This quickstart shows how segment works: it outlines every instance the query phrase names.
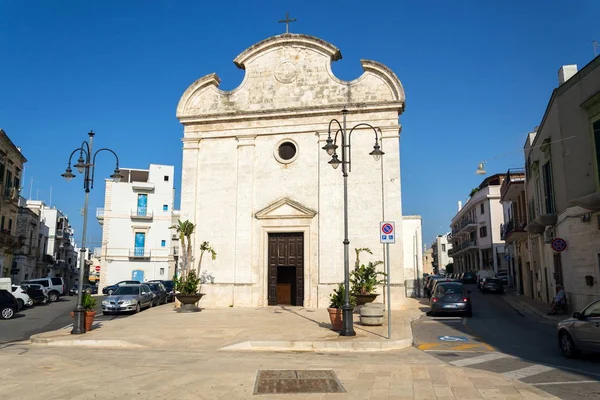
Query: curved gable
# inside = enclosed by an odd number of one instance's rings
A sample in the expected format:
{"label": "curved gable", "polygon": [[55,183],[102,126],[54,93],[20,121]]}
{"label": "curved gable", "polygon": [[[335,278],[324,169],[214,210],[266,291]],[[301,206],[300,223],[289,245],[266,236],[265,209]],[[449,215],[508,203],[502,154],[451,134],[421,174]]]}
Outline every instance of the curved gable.
{"label": "curved gable", "polygon": [[405,97],[403,87],[396,75],[386,66],[375,61],[361,60],[364,73],[353,81],[344,81],[339,79],[331,72],[331,63],[342,58],[339,49],[323,40],[307,35],[285,34],[266,39],[250,47],[236,57],[233,63],[246,72],[242,82],[235,90],[223,91],[219,89],[220,80],[216,74],[211,74],[197,80],[184,93],[177,107],[177,116],[183,124],[188,120],[207,120],[226,115],[264,115],[271,112],[294,111],[317,109],[339,109],[353,104],[362,106],[375,105],[384,105],[397,109],[399,113],[403,112]]}

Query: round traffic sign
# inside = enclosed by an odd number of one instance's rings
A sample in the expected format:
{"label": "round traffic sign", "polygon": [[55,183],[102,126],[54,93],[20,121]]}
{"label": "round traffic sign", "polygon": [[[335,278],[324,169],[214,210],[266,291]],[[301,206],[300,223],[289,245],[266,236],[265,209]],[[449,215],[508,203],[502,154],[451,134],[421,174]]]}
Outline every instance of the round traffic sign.
{"label": "round traffic sign", "polygon": [[95,269],[96,272],[100,272],[101,268],[100,266],[96,266]]}
{"label": "round traffic sign", "polygon": [[388,223],[384,223],[386,224],[383,224],[381,229],[384,234],[392,234],[394,229],[392,225]]}
{"label": "round traffic sign", "polygon": [[561,238],[554,238],[551,244],[552,249],[558,252],[561,252],[567,249],[567,244],[565,240]]}

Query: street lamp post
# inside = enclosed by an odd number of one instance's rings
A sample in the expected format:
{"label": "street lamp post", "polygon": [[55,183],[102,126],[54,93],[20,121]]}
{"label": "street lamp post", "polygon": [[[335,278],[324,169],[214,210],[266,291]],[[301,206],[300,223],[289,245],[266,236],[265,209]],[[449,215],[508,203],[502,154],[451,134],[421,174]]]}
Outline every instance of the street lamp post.
{"label": "street lamp post", "polygon": [[[339,336],[355,336],[356,334],[353,328],[353,308],[350,303],[349,262],[348,216],[348,191],[347,182],[348,174],[351,170],[351,134],[356,128],[363,127],[371,128],[375,134],[375,143],[371,154],[377,162],[385,152],[380,150],[378,131],[381,135],[381,130],[366,123],[360,123],[351,128],[349,132],[347,131],[346,122],[348,110],[342,109],[343,121],[341,125],[337,119],[333,119],[329,122],[327,144],[321,148],[333,158],[328,162],[335,170],[341,163],[342,167],[344,194],[344,287],[344,301],[342,318],[343,326]],[[338,134],[340,132],[341,140],[341,161],[339,160],[337,152],[338,145],[336,145]],[[336,130],[333,140],[331,129],[332,123],[336,123],[340,128]]]}
{"label": "street lamp post", "polygon": [[82,304],[83,296],[83,285],[85,265],[86,237],[88,211],[89,193],[93,186],[94,182],[95,162],[97,154],[103,151],[107,151],[113,154],[116,159],[116,167],[113,174],[110,176],[115,182],[119,182],[121,178],[119,167],[119,160],[117,154],[112,150],[108,148],[101,148],[92,154],[92,146],[95,132],[91,131],[88,133],[89,141],[85,141],[71,153],[65,173],[60,175],[68,181],[75,177],[71,168],[71,161],[74,154],[79,151],[79,158],[74,166],[78,172],[84,176],[83,186],[85,191],[85,198],[83,218],[83,227],[80,254],[79,287],[76,306],[73,311],[74,315],[74,319],[73,328],[70,334],[83,334],[86,332],[85,327],[85,320],[84,309]]}

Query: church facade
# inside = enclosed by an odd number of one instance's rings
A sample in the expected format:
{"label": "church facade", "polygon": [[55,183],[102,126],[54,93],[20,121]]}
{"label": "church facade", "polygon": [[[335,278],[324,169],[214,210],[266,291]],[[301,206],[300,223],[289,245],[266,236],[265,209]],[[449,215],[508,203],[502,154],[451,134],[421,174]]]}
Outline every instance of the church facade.
{"label": "church facade", "polygon": [[328,135],[328,123],[335,118],[342,122],[342,109],[347,110],[348,129],[359,123],[368,123],[381,129],[380,145],[385,154],[377,162],[369,153],[373,150],[374,134],[373,129],[356,129],[351,136],[352,163],[348,181],[350,268],[354,265],[354,248],[371,248],[373,255],[362,253],[361,262],[384,260],[384,246],[379,243],[379,223],[383,220],[395,221],[398,241],[390,246],[392,301],[395,306],[401,305],[405,298],[404,281],[414,268],[404,268],[404,245],[402,241],[402,212],[400,176],[400,132],[399,115],[404,111],[405,97],[401,82],[391,70],[378,62],[361,60],[364,73],[353,81],[342,81],[332,73],[331,63],[343,58],[337,48],[321,39],[301,34],[284,34],[266,39],[243,51],[233,62],[246,72],[242,83],[232,91],[219,90],[219,76],[211,74],[198,79],[183,94],[177,108],[177,116],[184,128],[181,203],[181,218],[195,222],[194,252],[197,263],[200,243],[208,240],[217,253],[217,258],[203,257],[202,268],[214,276],[214,284],[202,284],[202,304],[209,307],[287,305],[328,308],[330,293],[344,277],[343,177],[340,170],[327,165],[331,158],[322,148]]}

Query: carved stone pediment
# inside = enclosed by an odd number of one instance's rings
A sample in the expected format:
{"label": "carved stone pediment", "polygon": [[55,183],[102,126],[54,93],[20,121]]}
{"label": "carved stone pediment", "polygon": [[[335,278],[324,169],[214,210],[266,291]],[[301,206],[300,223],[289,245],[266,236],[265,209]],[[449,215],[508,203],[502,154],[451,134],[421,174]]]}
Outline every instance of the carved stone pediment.
{"label": "carved stone pediment", "polygon": [[291,219],[304,218],[309,219],[314,217],[317,213],[317,212],[299,203],[288,198],[282,198],[259,211],[254,215],[258,219]]}

